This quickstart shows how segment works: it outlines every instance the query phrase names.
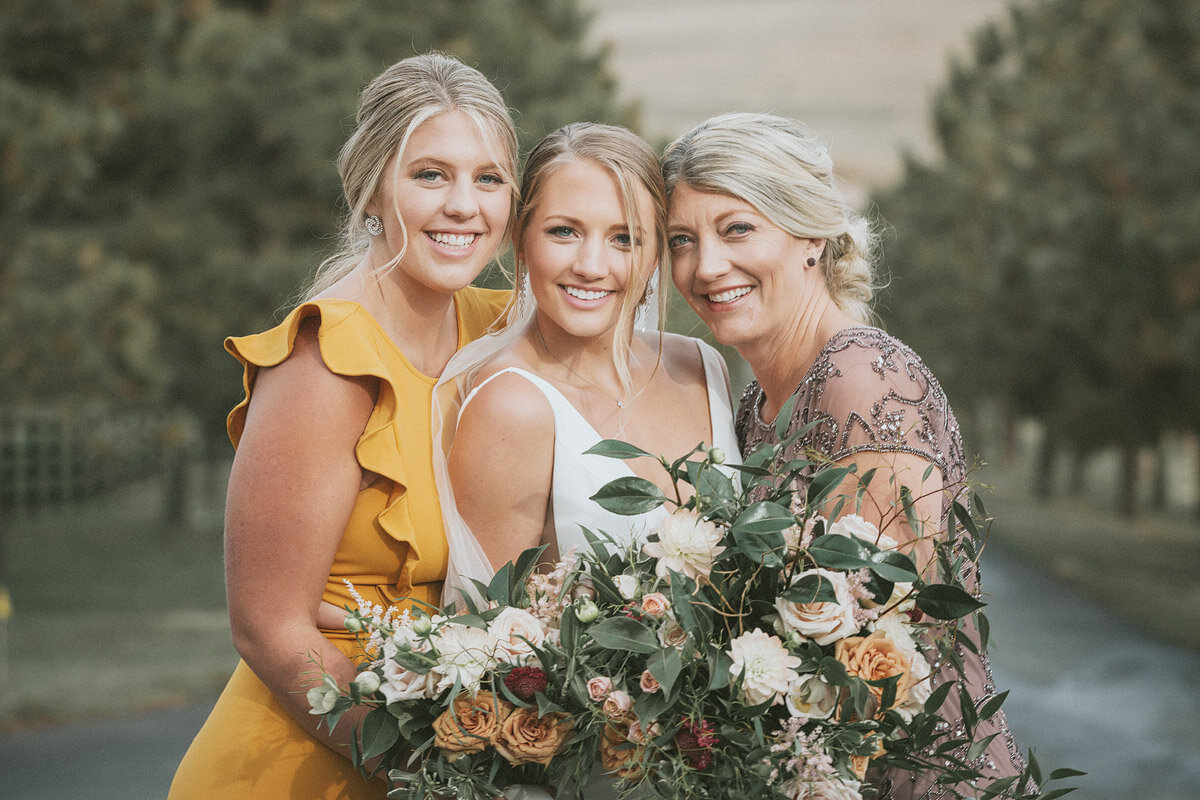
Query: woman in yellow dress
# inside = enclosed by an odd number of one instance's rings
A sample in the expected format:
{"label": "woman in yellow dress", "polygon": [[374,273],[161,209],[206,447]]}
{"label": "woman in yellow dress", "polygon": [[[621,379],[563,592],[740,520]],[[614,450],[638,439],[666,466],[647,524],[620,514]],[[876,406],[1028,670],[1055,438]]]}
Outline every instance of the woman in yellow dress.
{"label": "woman in yellow dress", "polygon": [[446,543],[432,471],[430,427],[432,387],[450,356],[496,321],[509,295],[468,286],[504,242],[512,215],[517,141],[509,113],[498,91],[477,71],[441,54],[425,54],[395,63],[364,89],[355,131],[340,152],[339,166],[348,209],[344,252],[322,266],[307,299],[276,327],[257,335],[227,339],[226,348],[245,366],[245,400],[231,412],[227,428],[237,451],[230,481],[225,527],[226,575],[232,634],[241,662],[174,776],[170,800],[242,798],[383,798],[385,782],[362,776],[350,761],[349,738],[362,716],[349,712],[333,733],[317,727],[318,717],[310,715],[305,693],[323,669],[344,685],[355,676],[356,642],[343,626],[345,604],[354,604],[346,582],[371,603],[391,604],[405,598],[438,603],[446,562]]}

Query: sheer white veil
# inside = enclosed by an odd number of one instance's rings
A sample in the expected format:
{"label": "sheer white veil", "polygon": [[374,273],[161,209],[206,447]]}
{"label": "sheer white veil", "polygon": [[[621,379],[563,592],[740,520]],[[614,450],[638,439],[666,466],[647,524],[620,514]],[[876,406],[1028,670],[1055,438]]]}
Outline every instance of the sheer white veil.
{"label": "sheer white veil", "polygon": [[[472,580],[488,582],[495,572],[484,550],[458,510],[449,476],[448,457],[463,404],[473,387],[480,368],[524,335],[536,314],[536,304],[525,277],[516,302],[511,304],[503,327],[465,345],[448,362],[433,391],[432,416],[433,468],[448,545],[447,571],[442,596],[442,604],[461,603],[464,596],[479,604],[482,599]],[[635,323],[636,330],[657,330],[665,299],[658,297],[638,305]],[[648,286],[654,286],[660,281],[657,267],[649,279]]]}

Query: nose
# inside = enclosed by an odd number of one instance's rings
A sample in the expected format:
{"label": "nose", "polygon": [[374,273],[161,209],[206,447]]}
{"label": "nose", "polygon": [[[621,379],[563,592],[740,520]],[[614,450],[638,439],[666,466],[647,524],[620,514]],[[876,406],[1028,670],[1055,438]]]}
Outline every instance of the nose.
{"label": "nose", "polygon": [[712,237],[700,237],[694,252],[695,263],[693,273],[693,280],[709,283],[718,280],[731,270],[731,266],[724,248],[719,241]]}
{"label": "nose", "polygon": [[473,178],[461,178],[453,181],[448,189],[443,210],[448,216],[458,219],[468,219],[479,213],[479,203]]}
{"label": "nose", "polygon": [[587,237],[577,251],[577,257],[573,265],[573,272],[582,279],[586,281],[597,281],[607,276],[612,268],[610,260],[615,257],[621,257],[622,253],[613,253],[610,248],[606,247],[601,237]]}

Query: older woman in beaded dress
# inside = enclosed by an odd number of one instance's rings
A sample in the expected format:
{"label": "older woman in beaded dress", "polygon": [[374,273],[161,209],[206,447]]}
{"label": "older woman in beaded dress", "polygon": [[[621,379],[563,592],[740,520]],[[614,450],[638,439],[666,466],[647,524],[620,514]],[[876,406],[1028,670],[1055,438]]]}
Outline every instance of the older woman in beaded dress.
{"label": "older woman in beaded dress", "polygon": [[[852,211],[835,185],[827,149],[800,122],[771,115],[727,114],[704,122],[668,147],[663,166],[669,193],[669,236],[674,281],[684,297],[721,343],[735,347],[757,378],[745,389],[735,423],[743,453],[778,440],[773,420],[792,396],[790,431],[816,421],[815,426],[791,446],[791,456],[813,451],[840,465],[857,464],[857,476],[876,469],[860,514],[912,549],[919,563],[928,563],[933,548],[929,535],[945,536],[950,505],[963,490],[966,469],[959,430],[942,388],[915,353],[880,329],[866,325],[873,291],[870,252],[873,238],[867,221]],[[976,726],[976,740],[997,734],[974,764],[988,779],[1017,775],[1025,766],[1001,712]],[[910,773],[875,769],[868,776],[883,798],[935,798],[955,796],[952,790]],[[978,707],[996,692],[986,659],[959,643],[965,685]],[[899,509],[901,485],[911,490],[921,533],[913,531]],[[941,708],[953,739],[965,729],[956,698]],[[950,664],[938,664],[933,686],[958,676]],[[859,480],[851,474],[839,493],[852,496]],[[977,587],[977,575],[966,575],[969,586]],[[956,789],[970,795],[974,788],[964,784]],[[970,626],[964,634],[979,640]]]}

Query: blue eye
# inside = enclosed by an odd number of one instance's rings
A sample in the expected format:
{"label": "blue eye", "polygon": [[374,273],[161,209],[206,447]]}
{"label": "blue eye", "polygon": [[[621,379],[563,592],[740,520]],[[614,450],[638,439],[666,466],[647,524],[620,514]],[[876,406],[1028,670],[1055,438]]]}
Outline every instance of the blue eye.
{"label": "blue eye", "polygon": [[551,236],[557,238],[567,238],[574,234],[574,230],[568,226],[555,226],[548,229],[547,233]]}
{"label": "blue eye", "polygon": [[480,176],[478,180],[483,183],[493,185],[503,185],[505,182],[501,175],[488,173]]}
{"label": "blue eye", "polygon": [[668,245],[670,249],[674,250],[688,245],[692,243],[692,238],[685,234],[678,234],[668,238]]}
{"label": "blue eye", "polygon": [[438,170],[428,169],[417,172],[414,176],[414,179],[418,181],[429,182],[433,182],[441,178],[441,174]]}
{"label": "blue eye", "polygon": [[728,235],[744,235],[754,230],[753,226],[746,223],[736,222],[729,225],[726,229],[725,234]]}
{"label": "blue eye", "polygon": [[615,234],[614,238],[617,244],[624,246],[629,246],[632,240],[629,234],[625,233]]}

